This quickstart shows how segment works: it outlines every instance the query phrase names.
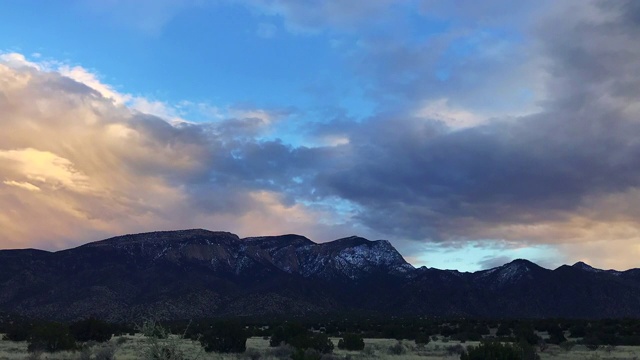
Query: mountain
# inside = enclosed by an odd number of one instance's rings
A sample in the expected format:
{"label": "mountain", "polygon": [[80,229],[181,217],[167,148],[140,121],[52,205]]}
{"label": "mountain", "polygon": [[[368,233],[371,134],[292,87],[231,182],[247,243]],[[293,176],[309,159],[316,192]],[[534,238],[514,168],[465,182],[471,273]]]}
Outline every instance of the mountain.
{"label": "mountain", "polygon": [[149,316],[171,319],[189,319],[220,316],[303,315],[350,313],[409,316],[548,317],[574,317],[587,318],[640,316],[640,268],[626,271],[599,270],[582,263],[550,270],[520,259],[492,269],[469,273],[412,266],[385,240],[372,241],[354,236],[325,243],[315,243],[304,236],[292,235],[240,238],[234,233],[197,230],[158,232],[120,236],[57,252],[30,249],[0,251],[0,311],[31,317],[70,320],[93,316],[113,321],[129,320]]}

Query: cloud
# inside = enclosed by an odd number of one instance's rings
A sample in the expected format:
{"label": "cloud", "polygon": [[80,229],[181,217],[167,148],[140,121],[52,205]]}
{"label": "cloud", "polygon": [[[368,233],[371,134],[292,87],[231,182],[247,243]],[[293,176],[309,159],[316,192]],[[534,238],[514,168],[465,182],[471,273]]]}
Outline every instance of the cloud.
{"label": "cloud", "polygon": [[130,27],[150,35],[159,35],[163,29],[173,18],[189,8],[200,6],[201,2],[197,0],[139,0],[135,1],[115,0],[101,0],[103,1],[79,2],[79,6],[86,8],[96,15],[106,16],[116,25]]}
{"label": "cloud", "polygon": [[[625,2],[615,5],[605,2],[580,3],[579,8],[560,6],[533,23],[535,38],[527,42],[540,60],[536,73],[545,73],[545,100],[538,111],[529,114],[496,118],[453,131],[442,123],[442,111],[430,111],[427,117],[404,112],[381,114],[350,130],[348,166],[324,172],[319,178],[324,191],[351,201],[361,207],[357,219],[374,230],[396,237],[445,242],[481,239],[502,239],[527,243],[584,243],[606,238],[632,244],[639,241],[636,199],[640,178],[637,135],[640,131],[638,100],[640,55],[634,43],[640,29],[638,18],[633,16],[640,8],[635,2]],[[487,82],[480,87],[507,103],[509,96],[501,98]],[[418,72],[414,83],[430,82],[429,76]],[[412,72],[423,67],[412,62],[401,64]],[[391,79],[386,82],[393,93],[405,87],[393,86]],[[473,117],[473,113],[459,111],[456,118]],[[422,58],[419,52],[402,58],[417,60]],[[383,69],[386,59],[374,64]],[[398,48],[390,52],[398,60]],[[492,74],[495,58],[487,71]],[[446,95],[460,98],[457,91]],[[398,75],[391,67],[389,77]]]}
{"label": "cloud", "polygon": [[103,97],[107,99],[110,99],[117,104],[124,104],[132,99],[132,96],[127,94],[122,94],[113,89],[112,87],[105,84],[100,81],[95,74],[80,66],[71,66],[63,64],[56,70],[62,75],[85,85],[95,90]]}
{"label": "cloud", "polygon": [[394,1],[390,0],[375,0],[354,3],[337,0],[315,1],[305,3],[293,0],[243,0],[242,2],[254,8],[267,15],[280,16],[284,18],[288,29],[297,33],[313,32],[327,29],[336,28],[351,30],[357,29],[357,27],[367,23],[376,18],[388,16]]}
{"label": "cloud", "polygon": [[[183,102],[175,106],[119,92],[86,69],[31,62],[18,54],[4,54],[0,60],[0,198],[3,245],[13,247],[43,245],[57,247],[119,233],[196,226],[233,231],[245,235],[296,231],[323,239],[354,233],[452,248],[472,243],[493,246],[498,242],[558,249],[566,259],[580,258],[596,266],[630,266],[638,256],[640,201],[640,62],[638,1],[546,2],[534,12],[525,11],[533,2],[518,6],[512,17],[490,15],[510,11],[505,2],[469,3],[460,10],[444,3],[418,3],[421,18],[452,17],[449,25],[420,37],[404,37],[404,31],[372,31],[388,9],[393,10],[391,26],[407,18],[406,9],[386,2],[367,2],[350,7],[344,2],[323,2],[308,8],[290,1],[258,1],[250,3],[265,13],[284,17],[288,26],[304,31],[350,32],[340,46],[353,47],[343,53],[369,99],[376,103],[375,115],[357,120],[337,111],[315,122],[305,119],[299,126],[302,145],[287,144],[286,135],[272,133],[291,112],[257,107],[219,106]],[[183,114],[199,109],[210,114],[210,121],[192,122]],[[609,242],[613,251],[603,250]]]}
{"label": "cloud", "polygon": [[462,109],[458,109],[450,107],[447,99],[438,99],[440,100],[431,101],[427,103],[416,112],[414,116],[431,120],[442,121],[448,127],[452,129],[458,129],[477,126],[486,121],[487,119],[475,113]]}
{"label": "cloud", "polygon": [[8,180],[3,181],[4,185],[14,186],[30,191],[40,191],[42,190],[38,187],[28,182],[19,182],[11,180],[7,181]]}
{"label": "cloud", "polygon": [[[4,247],[62,248],[111,235],[149,230],[200,227],[229,230],[245,235],[299,231],[319,236],[331,232],[331,226],[314,224],[320,211],[292,200],[281,189],[294,183],[292,174],[303,175],[294,169],[282,169],[283,164],[290,163],[304,170],[303,162],[312,163],[306,149],[297,150],[276,141],[258,141],[249,136],[235,136],[245,131],[228,127],[228,120],[196,124],[183,122],[178,123],[138,111],[139,105],[117,100],[127,98],[84,70],[56,71],[39,64],[30,65],[24,61],[2,61],[0,65],[0,160],[0,225],[3,229],[0,243]],[[277,120],[277,113],[245,109],[237,114],[265,123]],[[8,58],[21,60],[21,56],[13,55]]]}

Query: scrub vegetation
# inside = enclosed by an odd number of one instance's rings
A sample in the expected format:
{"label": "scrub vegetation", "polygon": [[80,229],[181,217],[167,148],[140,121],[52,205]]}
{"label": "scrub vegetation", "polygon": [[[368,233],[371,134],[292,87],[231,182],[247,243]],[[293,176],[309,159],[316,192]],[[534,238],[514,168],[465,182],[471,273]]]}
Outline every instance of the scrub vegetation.
{"label": "scrub vegetation", "polygon": [[462,319],[455,320],[399,319],[376,320],[364,319],[290,322],[226,320],[214,320],[194,322],[160,322],[152,320],[143,321],[139,324],[110,324],[97,319],[86,319],[71,323],[38,322],[25,320],[4,322],[0,329],[3,334],[0,344],[0,360],[29,359],[107,360],[148,359],[182,360],[193,359],[290,359],[296,360],[367,359],[455,359],[468,360],[511,359],[640,359],[640,320],[490,320]]}

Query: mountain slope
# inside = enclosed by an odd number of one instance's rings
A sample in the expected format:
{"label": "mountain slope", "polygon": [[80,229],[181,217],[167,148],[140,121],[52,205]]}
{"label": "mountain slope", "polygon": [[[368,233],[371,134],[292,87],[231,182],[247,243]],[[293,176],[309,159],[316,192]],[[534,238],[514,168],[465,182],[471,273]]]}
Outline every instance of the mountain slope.
{"label": "mountain slope", "polygon": [[53,253],[33,249],[0,251],[0,310],[27,316],[58,319],[74,319],[91,316],[114,320],[127,320],[151,315],[171,319],[245,315],[300,315],[348,312],[407,315],[510,317],[608,317],[640,316],[640,272],[637,268],[623,272],[597,270],[583,263],[549,270],[525,260],[517,260],[496,268],[472,273],[423,268],[416,269],[405,261],[387,240],[371,241],[355,236],[319,244],[299,235],[240,238],[235,234],[197,229],[120,236]]}

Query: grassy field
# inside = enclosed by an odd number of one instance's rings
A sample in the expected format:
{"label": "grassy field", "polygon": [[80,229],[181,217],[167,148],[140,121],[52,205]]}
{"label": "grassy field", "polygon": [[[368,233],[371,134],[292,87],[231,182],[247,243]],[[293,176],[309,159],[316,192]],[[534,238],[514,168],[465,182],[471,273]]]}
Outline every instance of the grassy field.
{"label": "grassy field", "polygon": [[[390,354],[389,348],[398,344],[396,340],[388,339],[365,339],[365,351],[346,351],[335,348],[332,359],[382,359],[405,360],[448,360],[459,359],[459,354],[449,354],[447,348],[460,343],[455,341],[433,341],[424,347],[417,346],[411,341],[402,341],[402,355]],[[268,340],[256,337],[247,339],[247,353],[235,355],[225,354],[205,353],[198,342],[173,338],[166,341],[177,346],[185,354],[187,359],[218,359],[222,360],[245,359],[287,359],[286,349],[270,348]],[[566,351],[557,346],[552,345],[540,354],[541,359],[570,360],[586,359],[591,360],[623,360],[640,359],[640,347],[621,346],[610,349],[602,349],[591,351],[580,345],[576,345],[572,350]],[[29,355],[26,342],[20,342],[0,341],[0,360],[17,360],[32,359],[81,360],[88,359],[89,351],[62,352],[51,354]],[[154,345],[149,340],[141,335],[114,338],[106,345],[96,344],[91,349],[91,359],[95,359],[95,355],[103,346],[111,346],[115,348],[115,359],[122,360],[144,359],[145,350]],[[477,342],[466,342],[461,346],[477,345]],[[339,338],[331,338],[335,345]]]}

